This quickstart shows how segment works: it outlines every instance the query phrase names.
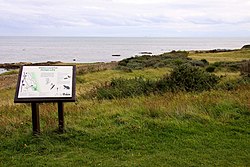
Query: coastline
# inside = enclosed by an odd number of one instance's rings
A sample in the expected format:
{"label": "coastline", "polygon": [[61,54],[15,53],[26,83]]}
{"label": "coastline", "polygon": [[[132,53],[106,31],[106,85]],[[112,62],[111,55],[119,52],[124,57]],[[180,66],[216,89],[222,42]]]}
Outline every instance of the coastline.
{"label": "coastline", "polygon": [[[96,70],[106,68],[107,65],[109,69],[110,64],[112,67],[113,65],[118,63],[120,61],[116,60],[118,61],[102,62],[98,62],[98,61],[90,63],[79,62],[69,62],[56,61],[36,62],[26,62],[6,63],[0,63],[0,74],[3,74],[9,71],[18,69],[22,66],[32,65],[41,66],[57,65],[68,64],[81,64],[81,69],[83,72],[86,71],[86,67],[88,72],[89,70],[89,66],[91,63],[91,68],[95,69]],[[245,45],[240,48],[236,49],[220,49],[200,50],[182,50],[188,52],[189,56],[190,54],[194,57],[197,55],[208,54],[212,54],[234,52],[239,52],[250,49],[250,45]],[[158,56],[162,54],[152,54],[152,52],[139,52],[141,53],[130,57],[145,56],[145,55],[149,56]],[[161,53],[163,54],[166,53],[174,53],[177,51],[175,50],[171,50],[173,51]],[[179,51],[181,50],[176,50]]]}
{"label": "coastline", "polygon": [[[116,61],[138,55],[142,52],[150,52],[155,55],[157,55],[174,50],[179,50],[192,51],[199,50],[201,51],[217,49],[235,49],[240,48],[245,44],[249,43],[250,38],[228,38],[224,39],[218,38],[170,38],[166,37],[158,38],[96,38],[58,38],[54,37],[46,38],[47,37],[41,38],[36,37],[28,38],[21,37],[17,38],[13,37],[0,38],[0,42],[1,50],[0,55],[1,63],[33,62],[56,61],[71,63],[82,63],[107,62]],[[119,56],[111,56],[113,55],[121,55]]]}
{"label": "coastline", "polygon": [[7,72],[7,71],[9,71],[4,68],[0,68],[0,74]]}
{"label": "coastline", "polygon": [[[47,65],[51,65],[62,64],[62,63],[66,64],[69,62],[53,61],[48,61],[46,62],[35,62],[37,63],[29,62],[25,62],[7,63],[0,63],[0,74],[3,73],[1,70],[6,72],[6,71],[14,69],[18,69],[22,66],[27,65],[42,65],[46,66]],[[232,52],[242,50],[240,49],[213,49],[209,50],[182,50],[187,52],[196,54],[201,53],[213,53],[228,52]],[[153,54],[150,52],[140,52],[145,54],[137,54],[130,57],[139,56],[148,55],[153,56],[162,55],[160,54]],[[90,64],[100,63],[104,63],[119,62],[117,61],[112,61],[108,62],[94,62]],[[88,64],[90,63],[78,62],[73,62],[73,64]],[[175,52],[175,50],[171,50],[173,51],[167,52],[162,53],[162,54],[167,53]],[[70,64],[72,64],[71,62]],[[151,54],[148,54],[149,53]]]}
{"label": "coastline", "polygon": [[18,69],[22,66],[27,65],[41,65],[41,66],[45,65],[43,66],[48,65],[53,65],[63,63],[60,61],[49,61],[45,62],[36,63],[28,62],[24,62],[10,63],[6,63],[0,64],[0,69],[3,69],[4,72],[4,70],[6,71],[11,70]]}

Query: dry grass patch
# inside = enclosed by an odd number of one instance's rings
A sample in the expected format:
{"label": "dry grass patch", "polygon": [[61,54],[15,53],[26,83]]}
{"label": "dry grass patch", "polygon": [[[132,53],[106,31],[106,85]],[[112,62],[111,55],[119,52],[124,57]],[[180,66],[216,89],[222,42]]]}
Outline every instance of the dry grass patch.
{"label": "dry grass patch", "polygon": [[231,62],[236,61],[249,60],[250,58],[250,50],[237,50],[239,51],[228,52],[210,53],[190,53],[189,56],[190,57],[197,60],[206,59],[209,63],[220,62],[227,61]]}

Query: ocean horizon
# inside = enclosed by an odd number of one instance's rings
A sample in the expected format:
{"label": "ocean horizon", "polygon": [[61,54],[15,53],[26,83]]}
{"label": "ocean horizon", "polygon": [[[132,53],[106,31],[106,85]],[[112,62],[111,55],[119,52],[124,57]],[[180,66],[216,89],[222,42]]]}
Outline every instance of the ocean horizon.
{"label": "ocean horizon", "polygon": [[[239,49],[244,45],[250,43],[250,37],[242,38],[243,37],[235,38],[237,37],[229,38],[219,38],[197,37],[193,38],[187,37],[182,38],[178,37],[101,37],[35,37],[13,36],[9,37],[3,35],[0,39],[0,63],[32,62],[60,61],[63,62],[89,63],[94,62],[106,62],[117,61],[140,54],[140,52],[150,52],[155,55],[174,50],[200,50],[223,49]],[[113,55],[120,55],[118,56],[111,56]]]}

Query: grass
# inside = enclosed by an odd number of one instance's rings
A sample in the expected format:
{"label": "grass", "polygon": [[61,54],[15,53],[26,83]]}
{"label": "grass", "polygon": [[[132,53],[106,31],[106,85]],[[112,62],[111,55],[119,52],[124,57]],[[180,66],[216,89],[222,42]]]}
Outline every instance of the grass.
{"label": "grass", "polygon": [[[55,132],[58,127],[57,118],[56,103],[40,104],[41,136],[32,136],[31,109],[30,104],[13,104],[14,88],[1,89],[0,94],[2,98],[0,104],[0,166],[101,166],[172,166],[250,166],[250,160],[250,95],[250,84],[241,85],[229,91],[222,89],[200,92],[179,92],[175,93],[167,92],[160,95],[141,96],[134,98],[107,100],[84,99],[80,95],[97,85],[101,83],[109,82],[113,78],[132,78],[141,76],[148,79],[158,79],[172,69],[166,68],[135,70],[131,73],[109,69],[77,75],[77,93],[78,97],[76,103],[65,103],[65,122],[66,132],[62,134]],[[222,82],[229,82],[242,77],[236,72],[216,71],[217,76],[223,75]]]}
{"label": "grass", "polygon": [[221,166],[246,166],[250,163],[248,154],[250,149],[249,140],[250,127],[248,123],[250,121],[249,112],[249,94],[250,86],[232,92],[218,91],[204,92],[200,94],[192,93],[179,93],[177,94],[167,93],[161,96],[144,96],[137,98],[114,100],[95,101],[81,100],[74,104],[69,103],[65,106],[66,134],[58,134],[53,131],[57,128],[57,117],[53,104],[45,105],[41,105],[41,116],[42,134],[36,138],[31,135],[31,120],[30,107],[26,105],[15,105],[7,107],[1,109],[1,124],[1,135],[0,156],[1,166],[42,166],[46,165],[51,166],[129,166],[212,166],[216,165]]}
{"label": "grass", "polygon": [[236,61],[249,60],[250,58],[250,50],[248,49],[243,49],[245,50],[240,50],[231,52],[227,52],[209,53],[190,53],[189,56],[190,58],[198,60],[205,59],[211,63],[223,61],[227,61],[231,62]]}
{"label": "grass", "polygon": [[148,68],[150,69],[138,70],[132,70],[134,71],[129,73],[118,70],[107,70],[98,72],[88,73],[84,75],[81,75],[77,76],[77,91],[78,95],[84,94],[93,88],[103,83],[108,82],[113,78],[127,78],[142,77],[148,79],[158,79],[164,75],[164,74],[169,73],[171,69],[169,68],[162,68],[152,69]]}

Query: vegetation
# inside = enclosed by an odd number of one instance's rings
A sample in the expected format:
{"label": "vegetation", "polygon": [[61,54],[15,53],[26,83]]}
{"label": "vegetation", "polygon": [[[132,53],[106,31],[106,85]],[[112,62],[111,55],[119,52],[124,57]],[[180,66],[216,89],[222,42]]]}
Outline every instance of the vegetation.
{"label": "vegetation", "polygon": [[231,90],[235,90],[241,87],[243,87],[249,84],[250,84],[250,77],[248,76],[244,76],[239,78],[234,79],[226,80],[223,82],[222,82],[219,84],[217,86],[218,89]]}
{"label": "vegetation", "polygon": [[159,90],[183,91],[199,91],[210,90],[211,88],[215,87],[219,80],[219,79],[220,78],[213,74],[210,74],[202,70],[197,67],[195,67],[188,65],[183,65],[176,67],[170,75],[166,75],[163,79],[159,81],[157,86]]}
{"label": "vegetation", "polygon": [[250,60],[249,60],[245,62],[241,65],[241,69],[239,70],[241,70],[241,74],[244,75],[250,76]]}
{"label": "vegetation", "polygon": [[[15,91],[15,86],[9,87],[8,75],[0,76],[0,94],[2,98],[0,104],[0,166],[107,166],[218,166],[250,166],[250,144],[249,140],[250,134],[250,80],[248,75],[240,75],[240,69],[229,71],[223,67],[218,68],[211,74],[205,72],[208,65],[196,67],[189,63],[180,63],[180,65],[166,65],[162,68],[152,66],[130,71],[114,70],[118,66],[107,64],[100,64],[95,66],[91,64],[77,65],[78,70],[77,77],[77,102],[65,104],[65,120],[66,132],[62,134],[57,133],[57,117],[56,104],[40,104],[41,134],[37,136],[32,136],[30,104],[14,104],[13,99]],[[86,96],[97,87],[103,86],[108,89],[125,87],[124,91],[116,98],[102,98],[96,99]],[[216,61],[208,61],[217,57],[225,57],[229,54],[233,54],[244,59],[250,59],[250,55],[244,51],[234,51],[236,52],[202,53],[205,57],[199,56],[199,60],[206,58],[210,66],[218,60],[225,62],[230,61],[235,58],[229,56],[228,60],[216,59]],[[152,88],[159,88],[161,81],[166,85],[170,83],[179,87],[174,91],[164,88],[152,93]],[[136,92],[141,91],[123,98],[123,94]],[[90,68],[90,73],[85,69]],[[9,76],[11,78],[17,74]]]}
{"label": "vegetation", "polygon": [[183,64],[189,64],[197,66],[203,66],[207,65],[208,62],[205,60],[192,60],[192,59],[188,57],[188,52],[184,51],[172,51],[172,52],[159,55],[155,56],[146,55],[133,57],[125,59],[119,62],[118,65],[117,69],[121,69],[122,70],[131,72],[131,70],[137,70],[151,67],[155,68],[170,67],[172,68]]}
{"label": "vegetation", "polygon": [[209,65],[205,70],[208,72],[213,73],[211,72],[215,72],[216,66],[212,65]]}
{"label": "vegetation", "polygon": [[241,49],[239,50],[238,50],[227,52],[208,53],[197,53],[193,52],[189,54],[189,57],[195,60],[205,59],[210,63],[219,62],[223,61],[230,62],[246,60],[249,60],[250,54],[250,50],[248,49]]}
{"label": "vegetation", "polygon": [[208,73],[196,67],[189,65],[184,64],[176,67],[171,73],[170,75],[167,74],[160,79],[156,80],[143,79],[142,77],[136,77],[131,79],[119,78],[117,79],[113,78],[110,83],[106,83],[98,87],[92,91],[90,96],[95,97],[98,99],[110,99],[119,98],[132,97],[143,95],[148,95],[152,93],[163,93],[167,91],[173,91],[171,92],[182,91],[201,91],[208,90],[215,86],[218,83],[219,79],[216,75]]}
{"label": "vegetation", "polygon": [[130,79],[120,78],[116,79],[112,79],[110,83],[106,83],[106,84],[99,87],[95,90],[93,91],[91,96],[94,97],[96,97],[98,99],[106,99],[123,98],[144,95],[148,95],[153,92],[155,91],[155,82],[150,80],[143,79],[142,77],[137,78],[137,77]]}

